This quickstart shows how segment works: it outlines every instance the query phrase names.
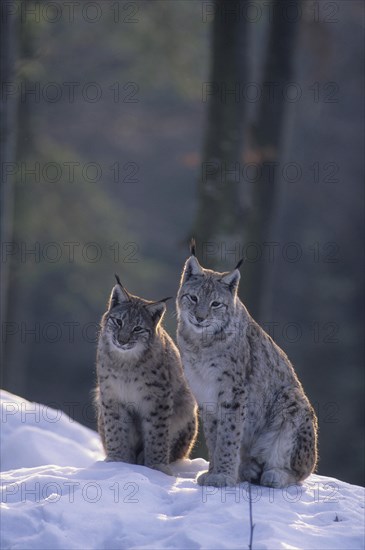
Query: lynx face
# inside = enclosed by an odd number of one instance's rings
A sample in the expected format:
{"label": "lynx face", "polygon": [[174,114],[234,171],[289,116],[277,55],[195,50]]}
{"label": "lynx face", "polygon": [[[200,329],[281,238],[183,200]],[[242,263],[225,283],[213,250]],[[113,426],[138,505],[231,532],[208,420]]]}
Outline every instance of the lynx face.
{"label": "lynx face", "polygon": [[108,340],[112,347],[122,353],[131,352],[142,352],[150,346],[156,332],[158,326],[166,309],[164,302],[149,302],[133,296],[126,292],[124,288],[117,284],[113,289],[109,303],[109,308],[103,317],[102,324],[102,332]]}
{"label": "lynx face", "polygon": [[180,319],[184,321],[193,331],[200,333],[206,329],[213,333],[221,331],[227,326],[234,311],[234,307],[239,279],[239,274],[238,269],[231,273],[218,273],[201,267],[194,255],[192,256],[186,262],[177,299],[177,303]]}

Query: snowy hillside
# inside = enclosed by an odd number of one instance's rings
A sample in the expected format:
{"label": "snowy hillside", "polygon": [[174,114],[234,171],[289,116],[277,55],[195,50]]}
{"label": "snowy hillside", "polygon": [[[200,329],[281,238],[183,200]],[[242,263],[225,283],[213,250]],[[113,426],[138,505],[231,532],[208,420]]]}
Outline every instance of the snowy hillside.
{"label": "snowy hillside", "polygon": [[[36,406],[21,398],[2,391],[1,465],[2,471],[1,549],[8,549],[170,549],[248,549],[250,529],[247,483],[232,489],[201,488],[194,481],[196,474],[208,466],[203,459],[177,462],[173,468],[176,478],[146,468],[119,463],[105,463],[97,434],[73,421],[65,414],[41,405]],[[254,549],[334,549],[356,550],[364,547],[364,488],[314,474],[303,485],[277,490],[253,486]]]}

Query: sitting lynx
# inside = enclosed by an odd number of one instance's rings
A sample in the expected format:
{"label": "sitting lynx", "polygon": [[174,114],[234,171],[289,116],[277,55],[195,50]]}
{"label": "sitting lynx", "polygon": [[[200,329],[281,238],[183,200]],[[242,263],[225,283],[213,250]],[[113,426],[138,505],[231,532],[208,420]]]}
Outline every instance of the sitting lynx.
{"label": "sitting lynx", "polygon": [[200,485],[225,486],[246,480],[273,487],[284,487],[304,479],[315,469],[317,456],[317,419],[288,358],[265,331],[255,323],[237,295],[240,262],[232,272],[220,273],[201,267],[195,255],[195,246],[192,242],[191,257],[186,261],[177,298],[178,320],[178,343],[186,376],[198,403],[209,453],[210,469],[197,478]]}
{"label": "sitting lynx", "polygon": [[98,382],[95,397],[98,413],[98,429],[107,456],[105,460],[140,464],[171,474],[168,464],[173,461],[188,456],[196,437],[197,424],[196,413],[196,404],[184,378],[179,353],[173,342],[160,324],[166,309],[164,301],[150,302],[129,294],[117,278],[117,282],[112,291],[108,308],[102,319],[97,355],[97,376]]}

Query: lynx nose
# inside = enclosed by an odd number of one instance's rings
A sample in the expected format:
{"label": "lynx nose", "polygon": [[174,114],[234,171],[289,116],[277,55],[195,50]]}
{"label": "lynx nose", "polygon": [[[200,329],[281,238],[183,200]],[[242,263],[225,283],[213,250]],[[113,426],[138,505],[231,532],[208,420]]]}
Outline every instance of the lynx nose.
{"label": "lynx nose", "polygon": [[198,323],[201,323],[204,319],[204,318],[199,316],[195,316]]}

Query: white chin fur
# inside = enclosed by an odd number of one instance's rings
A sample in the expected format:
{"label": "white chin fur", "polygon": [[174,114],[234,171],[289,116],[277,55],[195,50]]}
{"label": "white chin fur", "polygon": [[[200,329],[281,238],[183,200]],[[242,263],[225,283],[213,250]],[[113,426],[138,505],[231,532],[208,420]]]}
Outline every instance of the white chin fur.
{"label": "white chin fur", "polygon": [[189,325],[191,329],[200,334],[206,330],[208,330],[210,325],[207,326],[197,325],[191,322],[189,322]]}
{"label": "white chin fur", "polygon": [[133,350],[135,346],[134,345],[126,344],[120,344],[118,343],[114,345],[121,351],[124,352],[131,351]]}
{"label": "white chin fur", "polygon": [[121,344],[117,342],[115,342],[113,338],[110,339],[113,350],[124,355],[135,356],[139,355],[142,351],[142,347],[139,343],[135,344]]}
{"label": "white chin fur", "polygon": [[203,325],[199,325],[193,322],[188,315],[183,314],[182,318],[188,328],[199,334],[201,334],[206,330],[207,332],[211,328],[211,324]]}
{"label": "white chin fur", "polygon": [[186,313],[182,312],[181,319],[184,323],[187,329],[194,333],[204,337],[205,336],[208,338],[220,331],[220,325],[216,323],[210,323],[206,325],[198,325],[194,323]]}

